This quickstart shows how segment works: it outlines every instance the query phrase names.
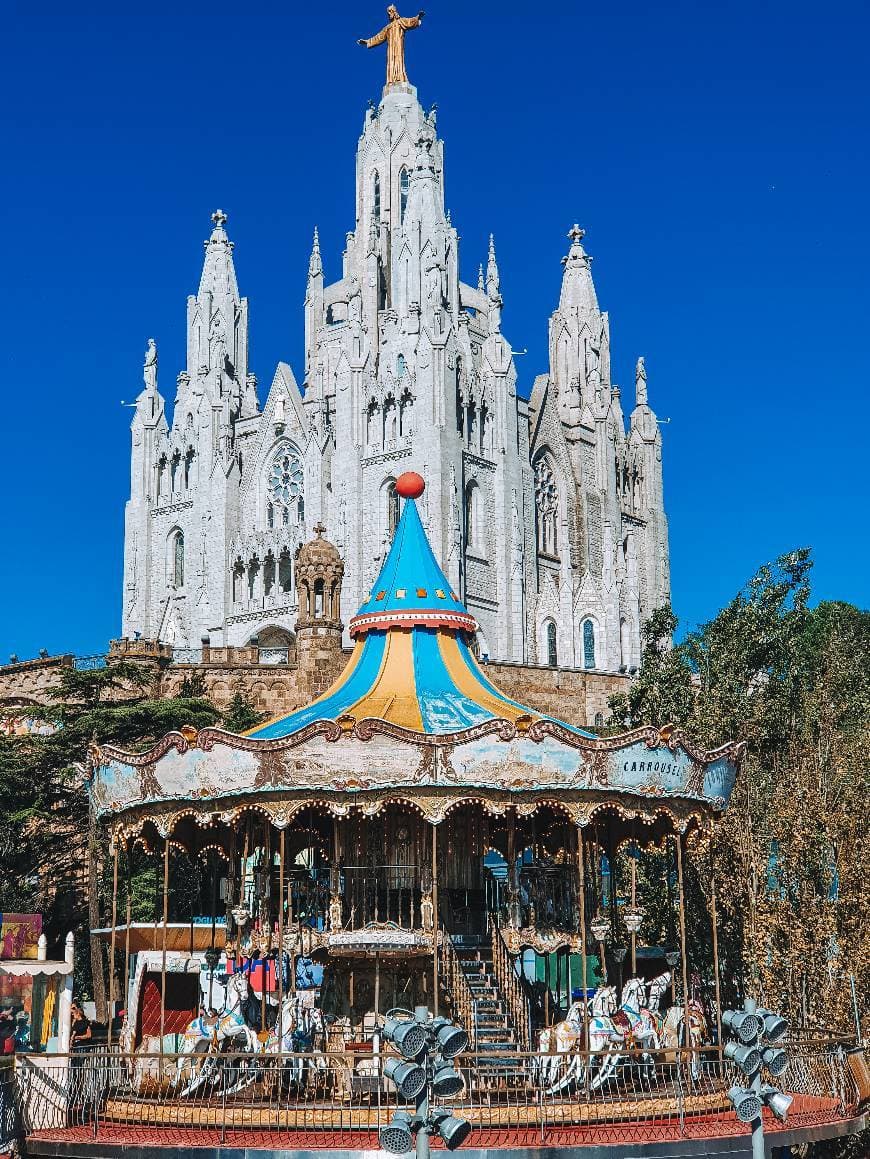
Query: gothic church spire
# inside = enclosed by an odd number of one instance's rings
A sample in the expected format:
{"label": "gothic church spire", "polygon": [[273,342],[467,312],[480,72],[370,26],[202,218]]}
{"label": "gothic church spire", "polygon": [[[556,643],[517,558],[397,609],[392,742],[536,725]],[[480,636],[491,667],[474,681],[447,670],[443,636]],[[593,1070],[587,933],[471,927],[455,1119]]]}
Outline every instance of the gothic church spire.
{"label": "gothic church spire", "polygon": [[565,267],[560,298],[559,309],[563,311],[573,308],[594,312],[598,312],[598,304],[591,273],[591,259],[586,253],[581,243],[585,233],[576,223],[568,233],[571,244],[568,255],[562,260]]}

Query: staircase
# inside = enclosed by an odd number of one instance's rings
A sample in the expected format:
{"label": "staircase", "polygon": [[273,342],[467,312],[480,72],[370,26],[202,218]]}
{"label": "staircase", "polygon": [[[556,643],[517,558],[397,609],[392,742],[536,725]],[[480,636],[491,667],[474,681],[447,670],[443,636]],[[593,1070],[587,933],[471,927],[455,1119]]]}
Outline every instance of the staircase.
{"label": "staircase", "polygon": [[496,976],[493,960],[493,950],[489,938],[465,937],[452,938],[449,953],[454,970],[451,989],[461,999],[454,1007],[454,1014],[469,1032],[470,1048],[477,1056],[475,1068],[479,1076],[489,1081],[513,1083],[522,1079],[526,1066],[524,1059],[502,1057],[507,1054],[515,1056],[526,1048],[512,1012],[511,998],[503,993]]}

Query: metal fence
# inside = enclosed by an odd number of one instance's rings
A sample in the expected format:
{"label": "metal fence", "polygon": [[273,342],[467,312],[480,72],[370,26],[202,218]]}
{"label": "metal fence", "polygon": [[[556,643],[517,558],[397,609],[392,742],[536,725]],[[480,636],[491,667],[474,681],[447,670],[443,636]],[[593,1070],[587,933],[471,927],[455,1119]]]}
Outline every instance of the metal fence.
{"label": "metal fence", "polygon": [[107,654],[97,654],[99,655],[81,656],[74,657],[74,667],[79,671],[93,670],[105,668],[107,664]]}
{"label": "metal fence", "polygon": [[[53,1059],[19,1059],[17,1099],[27,1133],[84,1132],[90,1137],[145,1142],[156,1131],[162,1141],[196,1142],[245,1144],[255,1136],[260,1145],[325,1145],[338,1148],[376,1147],[376,1133],[405,1102],[382,1073],[386,1056],[347,1049],[339,1052],[298,1054],[214,1053],[186,1056],[97,1051]],[[602,1078],[602,1059],[579,1054],[554,1056],[478,1051],[455,1060],[464,1080],[463,1092],[443,1101],[472,1123],[475,1147],[680,1139],[744,1132],[729,1108],[726,1091],[736,1074],[714,1049],[626,1054],[607,1078]],[[781,1085],[796,1096],[787,1126],[817,1125],[846,1117],[857,1105],[858,1095],[842,1050],[801,1044]]]}

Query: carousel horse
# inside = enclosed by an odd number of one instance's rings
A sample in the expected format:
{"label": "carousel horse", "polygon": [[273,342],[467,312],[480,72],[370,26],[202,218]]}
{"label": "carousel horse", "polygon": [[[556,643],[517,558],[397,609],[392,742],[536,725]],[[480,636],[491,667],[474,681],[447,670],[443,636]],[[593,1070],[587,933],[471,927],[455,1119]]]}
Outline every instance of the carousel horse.
{"label": "carousel horse", "polygon": [[[689,1044],[692,1050],[691,1063],[691,1072],[693,1079],[697,1080],[700,1074],[699,1049],[710,1042],[708,1025],[702,1003],[691,997],[687,1005],[689,1022]],[[662,1045],[670,1052],[665,1056],[670,1061],[675,1061],[677,1049],[685,1045],[686,1038],[683,1006],[672,1006],[668,1011],[664,1020],[662,1036]]]}
{"label": "carousel horse", "polygon": [[[275,1025],[269,1034],[264,1047],[265,1055],[288,1055],[292,1057],[280,1060],[280,1076],[288,1075],[292,1084],[297,1087],[302,1087],[308,1066],[319,1071],[327,1065],[327,1061],[318,1047],[318,1043],[322,1046],[325,1036],[326,1026],[322,1010],[305,1006],[299,997],[291,993],[284,997]],[[270,1089],[274,1081],[274,1074],[267,1074],[263,1084]],[[310,1059],[302,1058],[302,1054],[310,1054]]]}
{"label": "carousel horse", "polygon": [[[583,1060],[583,1002],[575,1002],[569,1010],[566,1020],[541,1032],[539,1039],[539,1072],[547,1095],[561,1094],[573,1083],[582,1080],[585,1072]],[[596,1088],[608,1077],[614,1067],[609,1062],[614,1045],[622,1042],[622,1035],[611,1019],[617,1008],[616,989],[612,986],[603,986],[598,988],[591,1002],[588,1018],[588,1041],[587,1048],[590,1065],[595,1057],[601,1056],[599,1074],[592,1083]],[[569,1056],[566,1067],[562,1055]]]}
{"label": "carousel horse", "polygon": [[[204,1064],[181,1091],[179,1097],[186,1097],[198,1090],[205,1082],[216,1078],[217,1058],[224,1044],[231,1043],[244,1052],[255,1056],[261,1049],[256,1035],[246,1023],[242,1013],[249,994],[249,984],[246,975],[240,972],[231,975],[226,987],[226,1006],[220,1014],[201,1014],[189,1024],[183,1035],[178,1062],[178,1067],[173,1086],[177,1089],[196,1055],[208,1055]],[[236,1090],[242,1084],[241,1080],[231,1089]]]}

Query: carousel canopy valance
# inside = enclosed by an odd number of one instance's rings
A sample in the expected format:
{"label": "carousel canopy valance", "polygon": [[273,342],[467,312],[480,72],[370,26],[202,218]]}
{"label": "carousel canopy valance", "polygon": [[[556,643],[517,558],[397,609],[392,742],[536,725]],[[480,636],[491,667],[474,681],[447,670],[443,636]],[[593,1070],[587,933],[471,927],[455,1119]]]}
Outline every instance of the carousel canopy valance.
{"label": "carousel canopy valance", "polygon": [[672,729],[645,728],[603,739],[504,697],[487,678],[472,653],[468,636],[477,627],[436,562],[415,506],[424,482],[409,472],[396,483],[405,503],[392,547],[369,598],[350,624],[358,642],[344,672],[327,692],[311,704],[242,735],[211,729],[169,734],[147,754],[130,754],[108,746],[91,751],[93,804],[98,815],[137,812],[139,820],[121,827],[133,833],[150,817],[162,832],[172,832],[175,817],[195,815],[202,825],[257,802],[280,825],[287,824],[297,810],[314,799],[340,815],[355,806],[373,814],[390,801],[405,800],[437,823],[461,800],[475,799],[497,812],[513,804],[528,810],[553,803],[584,825],[603,802],[621,798],[626,814],[654,820],[664,813],[684,827],[694,815],[699,821],[726,804],[733,786],[740,746],[729,744],[705,753]]}

